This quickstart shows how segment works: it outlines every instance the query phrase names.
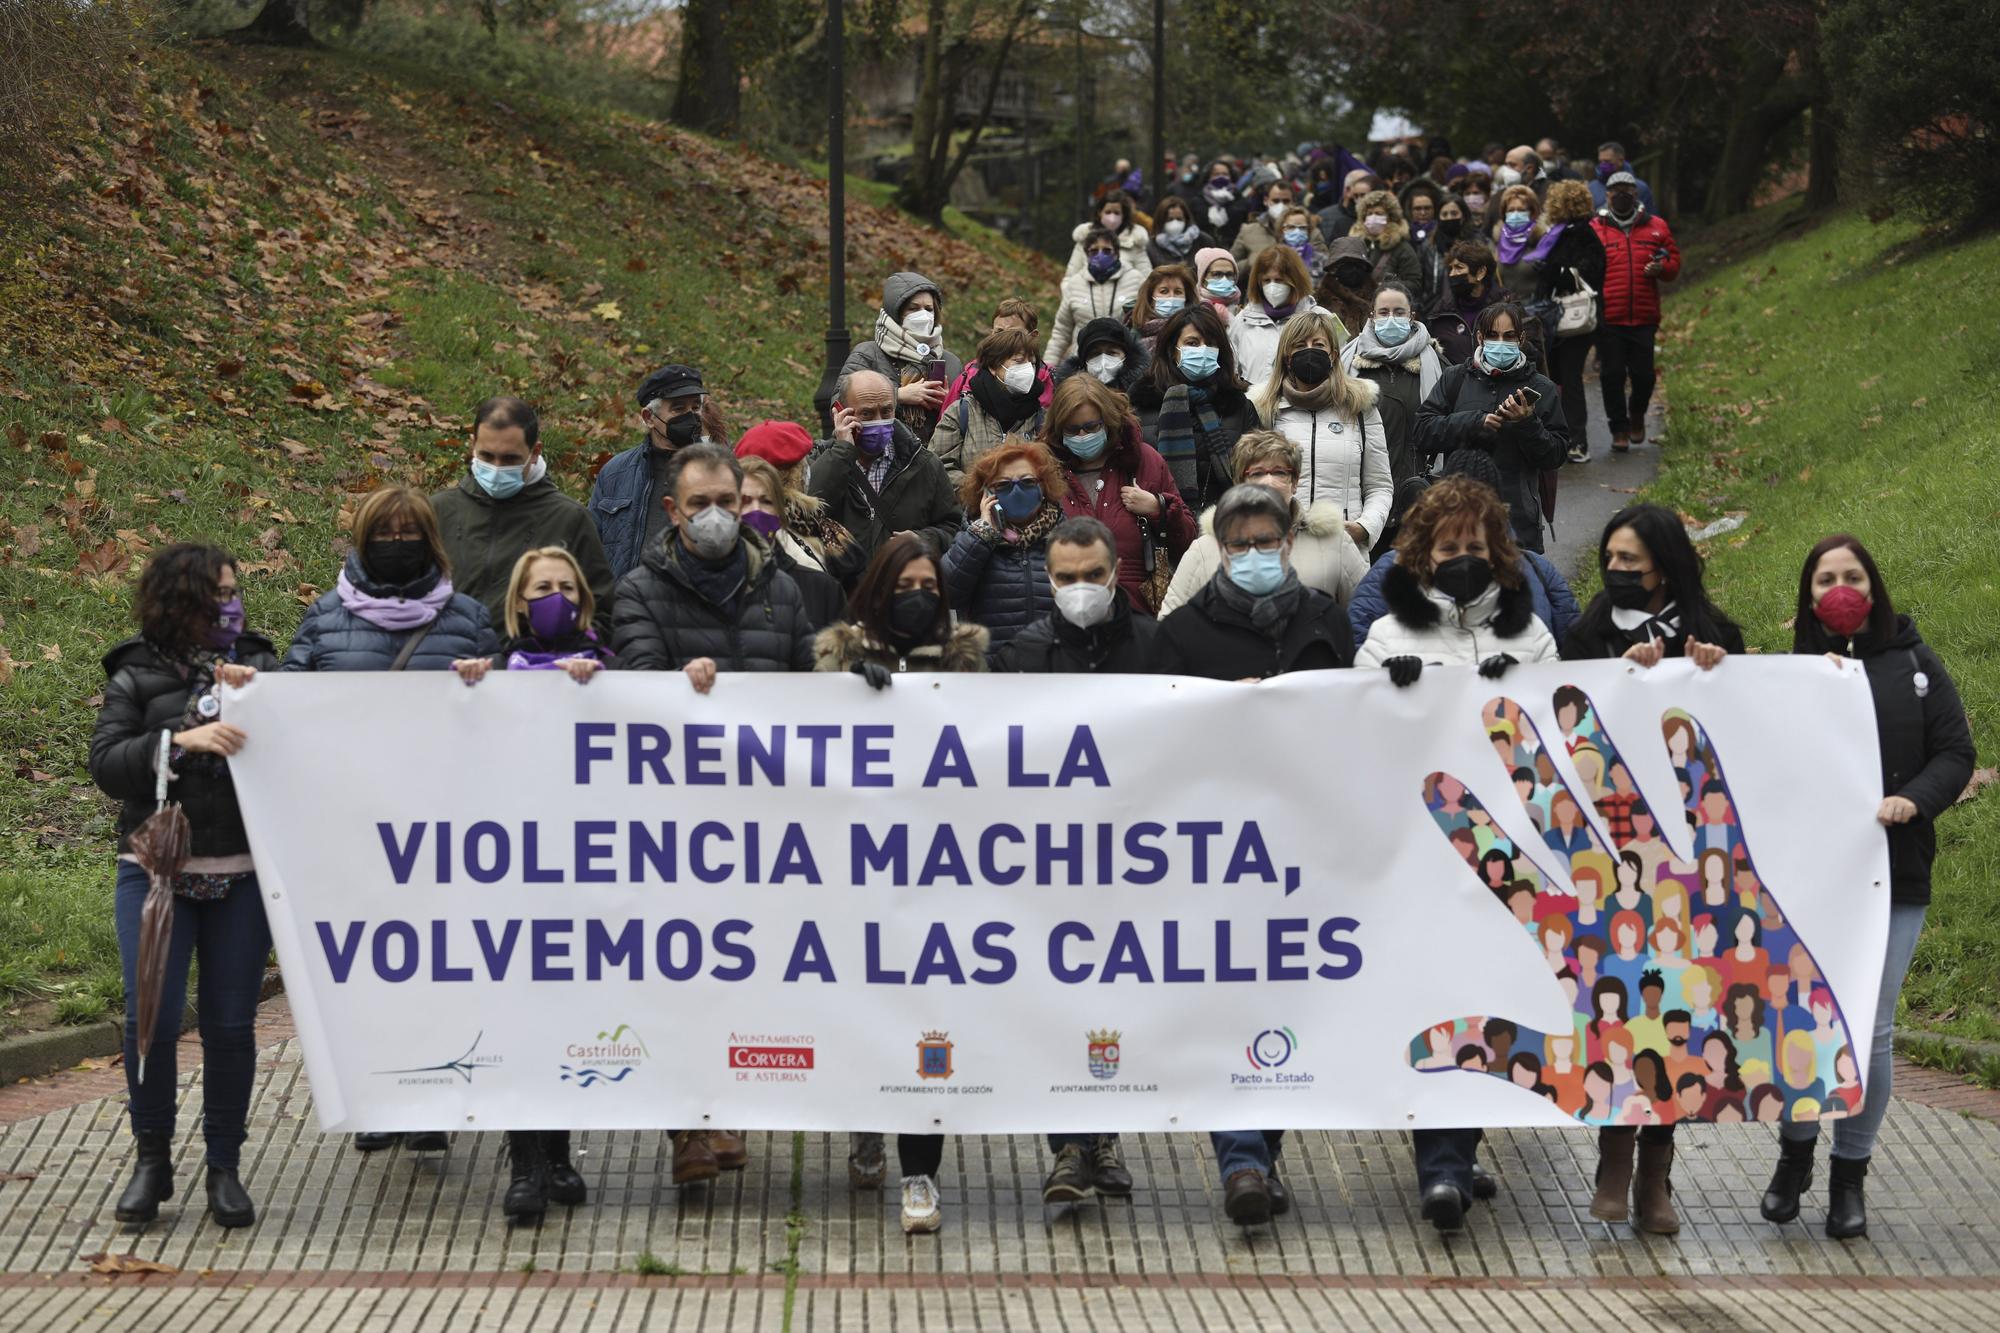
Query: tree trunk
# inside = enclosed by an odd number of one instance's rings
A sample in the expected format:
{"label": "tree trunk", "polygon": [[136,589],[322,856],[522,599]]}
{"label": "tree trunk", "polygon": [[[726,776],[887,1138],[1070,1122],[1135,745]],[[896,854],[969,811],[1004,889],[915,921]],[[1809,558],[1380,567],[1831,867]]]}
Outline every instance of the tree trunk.
{"label": "tree trunk", "polygon": [[265,0],[263,7],[251,23],[230,33],[230,40],[241,43],[304,47],[318,45],[306,21],[304,0]]}
{"label": "tree trunk", "polygon": [[988,59],[985,97],[966,138],[954,155],[950,144],[955,124],[956,90],[963,85],[980,53],[975,38],[977,11],[968,16],[968,35],[947,47],[945,0],[929,0],[921,80],[912,119],[912,167],[897,195],[900,206],[934,225],[940,225],[952,186],[966,164],[990,118],[1013,43],[1033,7],[1033,0],[1016,0],[1005,33]]}
{"label": "tree trunk", "polygon": [[1809,174],[1804,206],[1808,212],[1830,209],[1839,202],[1839,183],[1841,118],[1836,106],[1834,94],[1823,68],[1816,70],[1814,99],[1809,111]]}
{"label": "tree trunk", "polygon": [[730,7],[721,0],[689,0],[683,8],[682,41],[679,77],[671,119],[692,129],[725,136],[736,134],[740,118],[740,67],[729,22]]}
{"label": "tree trunk", "polygon": [[1746,211],[1767,164],[1766,151],[1770,139],[1806,109],[1811,99],[1806,79],[1784,76],[1784,57],[1761,51],[1747,58],[1730,116],[1715,175],[1711,179],[1703,213],[1710,224]]}

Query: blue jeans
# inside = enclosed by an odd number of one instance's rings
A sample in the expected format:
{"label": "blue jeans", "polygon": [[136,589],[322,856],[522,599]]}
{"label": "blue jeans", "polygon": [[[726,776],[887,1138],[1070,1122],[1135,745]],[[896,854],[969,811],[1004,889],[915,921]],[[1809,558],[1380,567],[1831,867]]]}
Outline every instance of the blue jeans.
{"label": "blue jeans", "polygon": [[175,1133],[177,1090],[177,1049],[191,960],[198,955],[197,1017],[203,1045],[203,1096],[206,1161],[215,1167],[238,1166],[255,1075],[254,1021],[271,937],[256,879],[243,881],[221,900],[203,901],[177,897],[163,990],[143,1084],[139,1082],[137,1049],[138,943],[142,910],[150,883],[145,870],[121,861],[116,882],[115,917],[126,991],[125,1062],[133,1132]]}
{"label": "blue jeans", "polygon": [[1420,1194],[1440,1183],[1453,1184],[1468,1203],[1472,1198],[1472,1170],[1483,1135],[1481,1127],[1412,1131],[1412,1142]]}
{"label": "blue jeans", "polygon": [[[1845,1159],[1870,1158],[1882,1122],[1890,1105],[1893,1085],[1893,1035],[1898,998],[1922,930],[1927,910],[1926,904],[1891,904],[1887,950],[1878,996],[1864,1104],[1860,1113],[1834,1121],[1833,1155]],[[1818,1122],[1785,1122],[1779,1127],[1782,1137],[1797,1141],[1815,1141],[1819,1132]]]}
{"label": "blue jeans", "polygon": [[1281,1150],[1283,1130],[1246,1130],[1242,1131],[1211,1131],[1211,1143],[1217,1159],[1221,1180],[1225,1182],[1238,1171],[1254,1168],[1268,1177],[1275,1173],[1275,1162]]}

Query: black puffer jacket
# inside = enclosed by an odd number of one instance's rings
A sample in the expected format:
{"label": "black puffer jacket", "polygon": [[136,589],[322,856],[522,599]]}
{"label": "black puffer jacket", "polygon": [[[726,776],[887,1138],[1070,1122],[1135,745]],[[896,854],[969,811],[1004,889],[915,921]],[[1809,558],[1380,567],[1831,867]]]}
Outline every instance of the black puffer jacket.
{"label": "black puffer jacket", "polygon": [[1060,508],[1048,501],[1033,521],[1045,529],[1041,536],[1010,544],[987,521],[979,520],[960,532],[942,562],[948,602],[962,618],[987,627],[994,647],[1003,645],[1036,620],[1046,617],[1054,608],[1054,592],[1047,575],[1046,531],[1062,518]]}
{"label": "black puffer jacket", "polygon": [[[108,681],[91,740],[88,762],[92,778],[105,794],[123,802],[117,827],[119,852],[129,850],[129,835],[156,810],[156,762],[161,731],[181,729],[190,687],[188,675],[142,640],[134,637],[115,645],[102,659]],[[167,795],[180,803],[190,824],[192,855],[199,857],[236,856],[249,851],[228,762],[218,756],[192,752],[182,756]],[[229,659],[266,671],[278,667],[273,644],[262,636],[248,631],[239,637]]]}
{"label": "black puffer jacket", "polygon": [[1155,654],[1160,622],[1134,613],[1126,597],[1114,598],[1111,617],[1095,627],[1081,628],[1054,612],[1031,624],[990,655],[991,669],[997,672],[1042,673],[1144,674],[1156,671]]}
{"label": "black puffer jacket", "polygon": [[[286,671],[377,671],[389,669],[415,629],[390,631],[345,608],[337,588],[327,591],[308,609],[279,669]],[[455,659],[494,656],[501,645],[483,604],[463,594],[453,594],[404,668],[410,671],[449,669]],[[357,557],[350,555],[344,571],[352,585],[372,595],[419,598],[434,589],[440,576],[435,570],[399,590],[368,580]]]}
{"label": "black puffer jacket", "polygon": [[[1218,425],[1218,435],[1209,438],[1197,420],[1195,428],[1195,458],[1172,460],[1169,465],[1190,512],[1198,513],[1214,505],[1232,484],[1230,461],[1236,443],[1245,432],[1261,428],[1258,416],[1248,394],[1227,386],[1214,392],[1211,401]],[[1142,439],[1157,450],[1160,446],[1160,414],[1165,396],[1150,377],[1137,385],[1130,396]]]}
{"label": "black puffer jacket", "polygon": [[1277,640],[1258,629],[1224,600],[1212,581],[1160,623],[1155,658],[1158,672],[1224,680],[1261,679],[1294,671],[1345,668],[1354,663],[1351,625],[1333,599],[1314,589],[1302,588],[1302,599]]}
{"label": "black puffer jacket", "polygon": [[[1925,904],[1931,902],[1931,874],[1936,852],[1935,820],[1952,806],[1971,778],[1975,761],[1975,746],[1961,697],[1937,655],[1924,643],[1909,616],[1899,616],[1896,631],[1882,644],[1865,635],[1852,641],[1850,654],[1861,661],[1868,676],[1876,714],[1884,794],[1902,796],[1917,805],[1918,817],[1887,829],[1894,903]],[[1829,641],[1825,646],[1837,652],[1851,645]],[[1916,677],[1924,675],[1924,691],[1920,696]]]}
{"label": "black puffer jacket", "polygon": [[912,531],[927,538],[939,553],[948,549],[963,523],[962,512],[943,463],[900,420],[896,426],[892,448],[895,457],[879,495],[870,487],[858,462],[858,452],[853,442],[825,441],[812,454],[808,493],[823,504],[826,517],[842,525],[852,536],[865,561],[891,536],[900,531]]}
{"label": "black puffer jacket", "polygon": [[[1448,367],[1419,410],[1416,425],[1416,443],[1426,456],[1448,453],[1463,447],[1489,452],[1500,474],[1502,499],[1508,504],[1514,536],[1524,550],[1544,551],[1540,472],[1560,467],[1566,460],[1570,436],[1556,385],[1534,370],[1526,355],[1517,368],[1504,374],[1489,372],[1475,360]],[[1529,418],[1488,433],[1482,423],[1508,396],[1525,387],[1540,395]]]}
{"label": "black puffer jacket", "polygon": [[613,597],[611,629],[616,669],[672,671],[702,657],[712,658],[720,671],[811,671],[814,630],[798,585],[778,569],[763,541],[747,529],[741,535],[746,570],[740,589],[723,606],[704,592],[682,562],[688,558],[680,541],[673,535],[647,549],[640,566],[620,579]]}

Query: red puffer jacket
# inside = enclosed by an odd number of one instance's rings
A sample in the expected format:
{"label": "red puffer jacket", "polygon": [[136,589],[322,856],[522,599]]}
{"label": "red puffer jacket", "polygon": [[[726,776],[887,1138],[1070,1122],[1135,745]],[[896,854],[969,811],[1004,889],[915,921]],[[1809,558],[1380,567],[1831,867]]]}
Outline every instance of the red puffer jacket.
{"label": "red puffer jacket", "polygon": [[[1610,221],[1608,214],[1601,211],[1591,223],[1604,247],[1606,260],[1602,319],[1605,324],[1625,326],[1658,325],[1661,321],[1659,282],[1675,280],[1681,268],[1681,256],[1668,224],[1653,215],[1646,214],[1628,230]],[[1666,251],[1661,274],[1649,277],[1643,270],[1660,248]]]}
{"label": "red puffer jacket", "polygon": [[1184,555],[1196,536],[1196,525],[1162,456],[1142,439],[1134,421],[1105,458],[1096,494],[1078,475],[1072,462],[1058,453],[1067,489],[1061,504],[1066,516],[1090,516],[1105,522],[1115,537],[1117,552],[1116,583],[1140,614],[1151,614],[1140,591],[1146,582],[1139,519],[1123,504],[1121,489],[1129,484],[1156,495],[1162,503],[1162,513],[1150,521],[1156,542],[1163,540],[1174,560]]}

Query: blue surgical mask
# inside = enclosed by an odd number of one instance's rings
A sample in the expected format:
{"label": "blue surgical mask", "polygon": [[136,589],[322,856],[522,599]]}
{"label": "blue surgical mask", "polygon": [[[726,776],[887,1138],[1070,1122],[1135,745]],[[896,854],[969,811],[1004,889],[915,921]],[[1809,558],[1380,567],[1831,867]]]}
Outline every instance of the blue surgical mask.
{"label": "blue surgical mask", "polygon": [[1504,217],[1505,228],[1511,231],[1517,231],[1527,228],[1530,222],[1530,214],[1524,210],[1509,210]]}
{"label": "blue surgical mask", "polygon": [[1183,346],[1178,349],[1177,357],[1180,370],[1189,381],[1198,382],[1205,381],[1215,374],[1219,367],[1219,352],[1217,348],[1204,344],[1192,346]]}
{"label": "blue surgical mask", "polygon": [[1155,298],[1153,305],[1155,315],[1161,318],[1169,318],[1184,308],[1186,299],[1176,296]]}
{"label": "blue surgical mask", "polygon": [[525,482],[526,465],[502,467],[474,459],[471,464],[472,475],[477,483],[495,500],[506,500],[520,492]]}
{"label": "blue surgical mask", "polygon": [[1017,522],[1031,517],[1040,509],[1043,498],[1042,488],[1038,482],[1002,482],[995,487],[996,507],[1009,519]]}
{"label": "blue surgical mask", "polygon": [[1374,321],[1374,331],[1377,339],[1382,345],[1392,347],[1402,345],[1410,336],[1413,329],[1412,321],[1407,317],[1394,316],[1390,317],[1377,317]]}
{"label": "blue surgical mask", "polygon": [[1486,341],[1481,344],[1481,355],[1486,365],[1493,370],[1504,371],[1512,369],[1520,363],[1523,355],[1522,350],[1517,344],[1500,341]]}
{"label": "blue surgical mask", "polygon": [[1207,291],[1212,295],[1221,299],[1229,299],[1235,297],[1238,292],[1238,287],[1234,280],[1226,277],[1216,277],[1208,280],[1205,285]]}
{"label": "blue surgical mask", "polygon": [[1277,550],[1266,552],[1253,549],[1228,558],[1228,574],[1232,582],[1241,590],[1253,596],[1264,596],[1273,592],[1284,582],[1285,570],[1282,552]]}
{"label": "blue surgical mask", "polygon": [[1063,441],[1065,449],[1078,461],[1089,462],[1101,456],[1106,451],[1108,438],[1106,430],[1100,427],[1098,430],[1083,435],[1065,435]]}
{"label": "blue surgical mask", "polygon": [[1309,235],[1305,228],[1293,227],[1285,229],[1282,233],[1284,243],[1296,249],[1305,245]]}

